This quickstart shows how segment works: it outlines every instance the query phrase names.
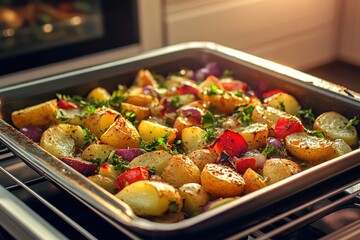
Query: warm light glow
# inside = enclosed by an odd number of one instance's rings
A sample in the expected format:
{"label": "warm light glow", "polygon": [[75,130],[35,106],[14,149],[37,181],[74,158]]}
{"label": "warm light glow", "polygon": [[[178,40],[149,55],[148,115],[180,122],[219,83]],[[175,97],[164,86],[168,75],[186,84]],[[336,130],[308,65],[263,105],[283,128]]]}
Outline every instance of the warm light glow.
{"label": "warm light glow", "polygon": [[82,22],[82,18],[79,16],[75,16],[70,19],[70,24],[73,25],[80,25]]}
{"label": "warm light glow", "polygon": [[42,28],[43,32],[48,33],[52,32],[53,30],[53,25],[51,24],[46,24],[42,26]]}
{"label": "warm light glow", "polygon": [[11,37],[15,35],[15,30],[13,29],[5,29],[2,31],[2,35],[5,37]]}

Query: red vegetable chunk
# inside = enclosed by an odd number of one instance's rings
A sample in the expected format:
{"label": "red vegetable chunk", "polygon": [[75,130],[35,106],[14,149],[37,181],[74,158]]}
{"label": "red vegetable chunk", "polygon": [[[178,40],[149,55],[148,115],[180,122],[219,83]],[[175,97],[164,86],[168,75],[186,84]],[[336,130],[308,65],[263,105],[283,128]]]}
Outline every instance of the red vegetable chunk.
{"label": "red vegetable chunk", "polygon": [[85,161],[81,159],[77,158],[65,157],[60,157],[59,159],[76,170],[77,171],[86,176],[94,175],[97,168],[97,164],[91,162]]}
{"label": "red vegetable chunk", "polygon": [[235,157],[239,157],[245,153],[247,151],[248,145],[245,139],[238,133],[231,130],[225,130],[221,136],[215,141],[212,147],[217,154],[219,154],[223,151],[227,153],[231,158]]}
{"label": "red vegetable chunk", "polygon": [[238,158],[235,157],[233,160],[234,165],[237,172],[243,174],[249,168],[254,169],[252,170],[256,171],[259,169],[259,165],[256,159],[252,157]]}
{"label": "red vegetable chunk", "polygon": [[275,90],[270,90],[265,92],[262,94],[263,98],[267,98],[275,94],[280,93],[281,93],[285,92],[279,89],[273,89]]}
{"label": "red vegetable chunk", "polygon": [[58,104],[59,108],[64,109],[77,109],[78,107],[77,105],[71,102],[70,102],[60,99],[59,101],[58,99]]}
{"label": "red vegetable chunk", "polygon": [[304,127],[300,121],[294,118],[287,118],[281,117],[283,118],[279,118],[275,126],[275,137],[282,140],[287,136],[291,134],[296,132],[300,132],[304,131]]}
{"label": "red vegetable chunk", "polygon": [[149,168],[147,167],[135,167],[124,172],[118,176],[117,181],[117,185],[119,190],[123,189],[125,187],[130,184],[141,180],[145,180],[149,179]]}

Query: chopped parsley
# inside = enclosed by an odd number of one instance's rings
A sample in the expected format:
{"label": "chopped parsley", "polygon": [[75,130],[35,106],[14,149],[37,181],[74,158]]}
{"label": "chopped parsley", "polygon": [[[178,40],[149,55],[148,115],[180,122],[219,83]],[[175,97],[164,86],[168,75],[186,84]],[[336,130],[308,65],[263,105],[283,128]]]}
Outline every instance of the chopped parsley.
{"label": "chopped parsley", "polygon": [[359,124],[359,118],[358,120],[356,116],[353,117],[353,118],[349,120],[345,127],[346,128],[350,127],[351,126],[355,126]]}
{"label": "chopped parsley", "polygon": [[211,84],[210,87],[211,88],[204,93],[209,96],[214,95],[223,95],[225,93],[224,90],[218,88],[215,84]]}
{"label": "chopped parsley", "polygon": [[91,133],[89,129],[85,128],[83,128],[83,132],[85,136],[84,139],[84,141],[82,145],[82,148],[86,147],[87,145],[95,141],[96,139],[97,141],[97,137],[93,134]]}
{"label": "chopped parsley", "polygon": [[284,101],[280,101],[279,104],[279,108],[280,110],[285,112],[285,105]]}
{"label": "chopped parsley", "polygon": [[215,125],[215,118],[213,114],[209,111],[207,111],[202,117],[202,128],[207,132],[200,137],[205,138],[209,141],[207,142],[209,142],[215,139],[215,129],[214,131]]}
{"label": "chopped parsley", "polygon": [[304,129],[307,134],[315,136],[319,138],[325,138],[323,132],[316,130],[311,130],[306,128]]}
{"label": "chopped parsley", "polygon": [[134,112],[130,111],[127,111],[123,113],[123,116],[127,119],[134,125],[136,126],[139,122],[137,118],[136,119],[136,114]]}
{"label": "chopped parsley", "polygon": [[261,153],[268,158],[269,156],[274,155],[280,155],[280,150],[278,148],[274,148],[274,146],[270,144],[271,145],[269,145],[263,149]]}
{"label": "chopped parsley", "polygon": [[174,96],[170,98],[170,105],[177,109],[177,108],[181,107],[180,98],[179,96]]}
{"label": "chopped parsley", "polygon": [[235,108],[234,113],[234,114],[236,118],[241,120],[242,124],[245,126],[247,126],[252,123],[252,114],[255,107],[251,105],[248,105],[244,106],[240,106]]}
{"label": "chopped parsley", "polygon": [[168,138],[170,134],[168,131],[163,137],[158,137],[160,138],[155,137],[154,136],[153,141],[145,141],[141,139],[140,140],[140,148],[145,152],[149,152],[157,150],[164,150],[172,154],[175,154],[184,153],[184,152],[181,140],[177,140],[172,144],[168,143]]}
{"label": "chopped parsley", "polygon": [[312,109],[310,108],[308,109],[299,109],[297,113],[297,115],[306,121],[307,121],[308,124],[313,124],[315,120],[314,114],[312,113]]}
{"label": "chopped parsley", "polygon": [[108,157],[107,160],[109,164],[114,165],[114,169],[121,172],[125,172],[127,170],[131,168],[128,166],[129,162],[128,161],[124,161],[121,156],[120,156],[116,154],[115,155],[115,151],[111,151],[111,152]]}

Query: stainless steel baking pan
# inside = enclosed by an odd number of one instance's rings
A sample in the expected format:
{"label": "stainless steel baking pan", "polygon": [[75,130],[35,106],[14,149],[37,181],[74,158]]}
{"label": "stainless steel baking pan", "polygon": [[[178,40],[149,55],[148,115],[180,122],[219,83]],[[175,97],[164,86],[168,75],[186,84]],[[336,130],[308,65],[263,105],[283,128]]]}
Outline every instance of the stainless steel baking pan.
{"label": "stainless steel baking pan", "polygon": [[242,197],[228,204],[178,223],[168,224],[150,222],[134,215],[128,206],[97,186],[53,156],[45,152],[34,143],[27,139],[11,126],[11,112],[15,110],[54,98],[55,93],[85,95],[88,91],[97,86],[105,87],[110,91],[114,89],[118,83],[131,83],[137,71],[142,68],[147,68],[157,73],[167,73],[177,71],[180,67],[199,68],[211,61],[215,61],[223,68],[232,70],[237,78],[246,82],[251,86],[255,87],[259,82],[265,82],[271,88],[281,88],[296,96],[299,101],[304,108],[312,108],[314,113],[320,113],[326,111],[337,111],[348,117],[360,114],[360,94],[345,88],[266,60],[210,42],[190,42],[167,47],[130,58],[61,74],[40,79],[36,79],[0,89],[0,103],[2,119],[0,119],[0,140],[17,155],[33,168],[52,181],[56,183],[96,211],[111,223],[132,237],[136,235],[154,238],[166,238],[172,236],[183,236],[208,230],[220,225],[253,213],[290,196],[307,189],[338,174],[359,166],[360,148],[345,155],[313,167],[289,178],[258,191]]}

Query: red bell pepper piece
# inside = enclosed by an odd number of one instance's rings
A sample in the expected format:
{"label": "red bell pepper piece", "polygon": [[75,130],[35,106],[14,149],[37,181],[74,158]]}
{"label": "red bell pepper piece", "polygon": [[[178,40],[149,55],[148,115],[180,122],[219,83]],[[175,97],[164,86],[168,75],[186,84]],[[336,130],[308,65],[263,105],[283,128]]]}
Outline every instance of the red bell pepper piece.
{"label": "red bell pepper piece", "polygon": [[58,99],[58,104],[59,108],[64,109],[77,109],[78,107],[77,105],[71,102],[60,99],[59,101]]}
{"label": "red bell pepper piece", "polygon": [[123,189],[125,187],[130,184],[141,180],[145,180],[149,179],[149,168],[147,167],[135,167],[124,172],[117,177],[117,185],[119,190]]}
{"label": "red bell pepper piece", "polygon": [[296,132],[300,132],[304,131],[304,127],[302,123],[298,120],[294,118],[289,118],[281,117],[283,118],[279,118],[275,126],[275,137],[282,140],[288,135]]}
{"label": "red bell pepper piece", "polygon": [[270,90],[263,93],[262,96],[263,98],[267,98],[275,94],[280,93],[284,93],[284,91],[279,89],[273,89],[275,90]]}
{"label": "red bell pepper piece", "polygon": [[255,158],[251,157],[243,158],[234,158],[233,163],[235,168],[237,172],[243,174],[249,168],[250,168],[255,171],[257,171],[259,168],[259,166]]}
{"label": "red bell pepper piece", "polygon": [[227,153],[231,158],[235,157],[239,157],[245,153],[247,151],[248,145],[245,139],[238,133],[228,129],[226,129],[218,139],[216,139],[212,146],[212,147],[217,154],[219,154],[223,151]]}

